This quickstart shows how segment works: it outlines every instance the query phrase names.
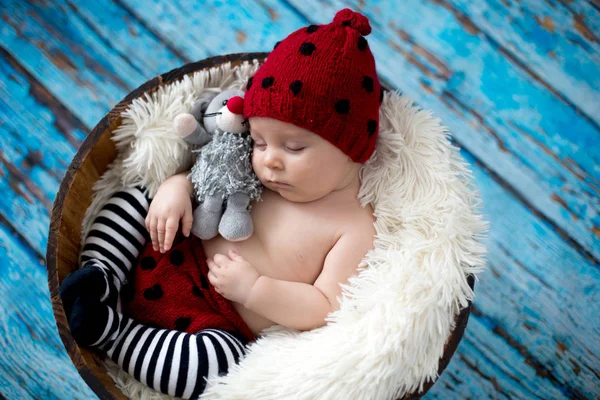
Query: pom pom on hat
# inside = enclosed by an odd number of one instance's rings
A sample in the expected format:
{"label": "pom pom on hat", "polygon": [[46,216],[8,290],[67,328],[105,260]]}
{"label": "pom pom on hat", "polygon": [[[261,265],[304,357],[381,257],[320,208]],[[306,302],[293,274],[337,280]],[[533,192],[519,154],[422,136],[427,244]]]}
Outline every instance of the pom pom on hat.
{"label": "pom pom on hat", "polygon": [[244,103],[244,117],[269,117],[293,124],[316,133],[340,149],[354,161],[362,163],[368,160],[374,151],[379,125],[379,109],[384,95],[376,71],[375,61],[365,38],[372,31],[368,19],[363,15],[346,8],[338,12],[330,24],[303,27],[277,43],[265,62],[248,82]]}
{"label": "pom pom on hat", "polygon": [[344,26],[349,26],[354,29],[358,31],[361,35],[366,36],[371,33],[371,27],[367,18],[361,14],[353,11],[347,8],[336,13],[333,22],[341,24]]}

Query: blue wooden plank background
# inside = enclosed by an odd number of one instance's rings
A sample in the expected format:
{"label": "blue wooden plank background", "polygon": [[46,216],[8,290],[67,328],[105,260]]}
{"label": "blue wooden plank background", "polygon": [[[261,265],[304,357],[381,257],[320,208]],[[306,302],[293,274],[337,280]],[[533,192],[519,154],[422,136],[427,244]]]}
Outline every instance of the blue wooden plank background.
{"label": "blue wooden plank background", "polygon": [[370,17],[374,32],[367,38],[377,60],[379,73],[388,86],[399,89],[439,116],[451,128],[455,140],[472,169],[492,228],[488,240],[489,266],[477,286],[473,313],[464,338],[447,371],[426,397],[430,399],[473,398],[599,398],[600,392],[600,4],[597,0],[443,0],[373,1],[259,0],[255,1],[83,0],[0,0],[0,285],[0,396],[8,399],[47,398],[90,398],[94,396],[71,364],[55,328],[46,281],[44,260],[50,212],[61,178],[85,135],[122,97],[148,79],[185,63],[214,55],[252,51],[269,51],[274,43],[302,25],[329,22],[337,10],[348,6]]}

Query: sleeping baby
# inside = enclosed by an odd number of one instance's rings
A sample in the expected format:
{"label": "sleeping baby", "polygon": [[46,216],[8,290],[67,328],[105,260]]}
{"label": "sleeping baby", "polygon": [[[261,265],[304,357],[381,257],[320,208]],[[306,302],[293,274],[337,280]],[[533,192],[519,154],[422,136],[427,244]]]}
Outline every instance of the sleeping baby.
{"label": "sleeping baby", "polygon": [[[207,378],[224,373],[245,354],[245,346],[266,328],[276,324],[305,331],[325,325],[327,315],[338,308],[342,287],[355,272],[362,259],[373,246],[375,220],[371,206],[363,208],[357,198],[361,183],[360,167],[374,152],[378,132],[379,110],[383,95],[375,69],[375,62],[364,37],[371,31],[367,18],[346,8],[337,13],[332,23],[301,28],[277,44],[254,76],[248,81],[243,110],[253,140],[252,167],[264,187],[262,201],[251,204],[254,234],[242,242],[229,242],[219,236],[203,241],[191,235],[192,185],[185,172],[165,180],[150,203],[139,187],[116,193],[98,214],[82,250],[82,268],[66,278],[60,290],[73,335],[80,344],[100,349],[141,382],[164,393],[185,398],[197,398],[205,388]],[[118,293],[128,280],[132,289],[122,295],[125,302],[122,311]],[[180,222],[183,235],[176,236]]]}

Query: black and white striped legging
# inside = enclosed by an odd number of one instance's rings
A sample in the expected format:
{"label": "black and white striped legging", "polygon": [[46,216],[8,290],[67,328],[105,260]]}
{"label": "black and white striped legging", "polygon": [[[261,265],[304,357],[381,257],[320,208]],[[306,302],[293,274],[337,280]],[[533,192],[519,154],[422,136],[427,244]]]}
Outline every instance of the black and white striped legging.
{"label": "black and white striped legging", "polygon": [[[229,366],[239,362],[245,353],[246,339],[238,333],[212,329],[205,329],[195,334],[156,328],[138,323],[122,314],[119,294],[143,247],[149,238],[144,222],[148,209],[150,200],[145,196],[142,188],[129,188],[114,194],[96,217],[84,244],[82,255],[82,268],[66,278],[61,289],[64,304],[69,304],[67,311],[72,331],[76,339],[84,344],[104,350],[111,359],[142,383],[165,394],[185,398],[197,398],[205,388],[206,378],[227,373]],[[98,301],[91,303],[88,297],[93,295],[95,289]]]}

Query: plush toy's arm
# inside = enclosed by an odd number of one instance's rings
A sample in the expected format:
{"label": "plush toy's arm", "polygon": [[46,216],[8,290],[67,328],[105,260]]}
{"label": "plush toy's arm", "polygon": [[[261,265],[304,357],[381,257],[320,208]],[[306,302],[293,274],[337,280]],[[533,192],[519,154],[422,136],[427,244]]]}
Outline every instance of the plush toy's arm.
{"label": "plush toy's arm", "polygon": [[174,126],[176,133],[188,143],[195,145],[203,146],[210,141],[212,137],[207,132],[201,124],[194,118],[192,114],[184,113],[178,115],[174,120]]}

